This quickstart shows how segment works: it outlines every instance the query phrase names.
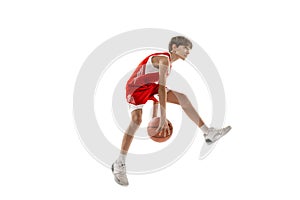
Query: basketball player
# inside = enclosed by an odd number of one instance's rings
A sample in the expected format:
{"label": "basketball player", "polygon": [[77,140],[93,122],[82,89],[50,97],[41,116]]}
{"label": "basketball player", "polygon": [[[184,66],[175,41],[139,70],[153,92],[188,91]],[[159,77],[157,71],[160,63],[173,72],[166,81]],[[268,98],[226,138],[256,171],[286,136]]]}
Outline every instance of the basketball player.
{"label": "basketball player", "polygon": [[[161,132],[165,136],[170,134],[167,121],[166,112],[166,102],[180,105],[189,118],[203,131],[206,142],[211,143],[215,142],[227,133],[232,128],[229,126],[222,129],[208,128],[194,108],[186,95],[167,88],[166,85],[166,80],[171,71],[172,63],[179,59],[185,60],[189,54],[192,47],[192,42],[184,36],[178,36],[172,38],[169,43],[169,52],[154,53],[146,57],[137,67],[127,82],[126,87],[126,97],[131,113],[131,121],[123,137],[120,154],[117,160],[112,165],[112,170],[116,182],[121,185],[126,186],[129,184],[127,179],[125,162],[127,153],[135,133],[142,121],[142,109],[145,103],[149,100],[154,101],[154,111],[157,112],[157,105],[160,104],[160,123],[157,132]],[[158,100],[153,96],[158,94],[159,98]],[[154,117],[157,114],[153,114]]]}

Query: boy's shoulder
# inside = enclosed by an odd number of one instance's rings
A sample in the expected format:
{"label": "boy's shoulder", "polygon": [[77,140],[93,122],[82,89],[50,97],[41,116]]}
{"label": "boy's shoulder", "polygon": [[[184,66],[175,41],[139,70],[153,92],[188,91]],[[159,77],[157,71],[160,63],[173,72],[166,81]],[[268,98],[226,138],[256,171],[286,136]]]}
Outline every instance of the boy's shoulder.
{"label": "boy's shoulder", "polygon": [[149,58],[151,56],[156,56],[169,57],[171,56],[169,52],[156,52],[158,53],[154,53],[150,55],[149,54]]}
{"label": "boy's shoulder", "polygon": [[148,56],[149,57],[153,57],[164,60],[170,60],[171,55],[170,54],[169,52],[158,52],[160,53],[155,53]]}

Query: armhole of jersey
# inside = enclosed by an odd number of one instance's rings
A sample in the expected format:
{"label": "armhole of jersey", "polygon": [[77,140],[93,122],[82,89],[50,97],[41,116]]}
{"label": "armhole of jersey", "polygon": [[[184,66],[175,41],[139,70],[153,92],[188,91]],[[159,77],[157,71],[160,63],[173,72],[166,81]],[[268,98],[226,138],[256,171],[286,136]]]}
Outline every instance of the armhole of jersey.
{"label": "armhole of jersey", "polygon": [[[154,56],[160,56],[167,57],[170,63],[170,57],[167,55],[163,54],[159,54],[157,55],[153,55],[149,56],[148,60],[146,64],[148,64],[150,62],[153,67],[155,68],[153,64],[152,59]],[[169,65],[169,67],[170,67],[170,66]],[[157,67],[157,69],[158,69],[158,68]]]}
{"label": "armhole of jersey", "polygon": [[[161,54],[156,56],[160,56],[167,57],[169,61],[171,63],[170,56],[163,54]],[[153,57],[152,55],[151,59]],[[169,65],[169,67],[170,67],[170,66]],[[170,64],[170,65],[171,65],[171,64]]]}
{"label": "armhole of jersey", "polygon": [[[170,56],[167,55],[163,53],[158,53],[160,54],[153,54],[148,57],[148,61],[147,61],[145,69],[145,73],[154,73],[159,71],[159,68],[154,67],[153,63],[152,62],[152,58],[155,56],[160,56],[167,57],[169,61],[170,65],[168,67],[168,74],[170,73],[171,69],[171,65]],[[148,64],[151,64],[151,68],[148,68]]]}

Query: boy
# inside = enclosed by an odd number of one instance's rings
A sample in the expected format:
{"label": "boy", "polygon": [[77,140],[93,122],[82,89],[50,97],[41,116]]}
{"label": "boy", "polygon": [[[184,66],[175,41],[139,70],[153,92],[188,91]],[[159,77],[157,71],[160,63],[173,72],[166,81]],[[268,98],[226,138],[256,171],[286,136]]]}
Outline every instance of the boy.
{"label": "boy", "polygon": [[[194,123],[203,131],[206,142],[211,143],[215,142],[227,133],[232,128],[229,126],[222,129],[208,128],[192,105],[187,96],[181,93],[171,90],[166,87],[166,80],[172,68],[172,63],[179,59],[185,60],[189,54],[192,47],[192,42],[184,36],[177,36],[172,38],[169,44],[169,52],[164,52],[152,54],[148,56],[140,63],[127,82],[126,87],[126,97],[131,113],[131,121],[127,129],[124,134],[119,157],[112,165],[112,170],[116,182],[121,185],[126,186],[129,184],[127,179],[125,162],[127,153],[135,133],[142,121],[142,109],[144,104],[149,100],[154,100],[154,112],[157,112],[157,105],[160,104],[160,121],[158,129],[156,131],[168,136],[170,133],[166,119],[166,102],[177,104],[181,106],[183,110]],[[159,101],[154,97],[157,93],[159,97]],[[157,114],[153,114],[154,117]]]}

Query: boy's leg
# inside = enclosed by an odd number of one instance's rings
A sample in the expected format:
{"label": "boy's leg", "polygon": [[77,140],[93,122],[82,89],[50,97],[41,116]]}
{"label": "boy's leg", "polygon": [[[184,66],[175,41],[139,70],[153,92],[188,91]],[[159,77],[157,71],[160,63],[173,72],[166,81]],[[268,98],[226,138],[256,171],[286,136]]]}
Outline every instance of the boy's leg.
{"label": "boy's leg", "polygon": [[115,180],[118,184],[126,186],[129,184],[128,181],[126,173],[125,159],[131,143],[133,139],[135,133],[139,127],[142,121],[142,109],[140,109],[132,111],[131,116],[131,121],[125,133],[124,134],[121,147],[121,151],[119,157],[112,165],[112,171],[114,175],[115,179]]}
{"label": "boy's leg", "polygon": [[127,154],[129,148],[135,133],[139,127],[142,121],[142,109],[139,109],[132,111],[131,116],[131,121],[127,129],[124,134],[122,143],[121,148],[121,153],[123,154]]}
{"label": "boy's leg", "polygon": [[200,127],[204,134],[206,142],[210,144],[217,141],[231,130],[231,126],[227,126],[227,127],[221,129],[209,128],[207,127],[197,112],[194,108],[189,100],[186,95],[183,94],[175,91],[170,90],[167,94],[167,102],[174,103],[180,105],[184,111],[189,117],[192,121],[196,123],[198,127]]}
{"label": "boy's leg", "polygon": [[153,102],[153,109],[152,114],[152,118],[154,118],[158,116],[158,110],[159,102]]}
{"label": "boy's leg", "polygon": [[167,94],[167,102],[177,104],[181,106],[183,110],[194,123],[200,128],[204,125],[205,125],[203,121],[191,103],[186,95],[175,91],[170,90]]}

